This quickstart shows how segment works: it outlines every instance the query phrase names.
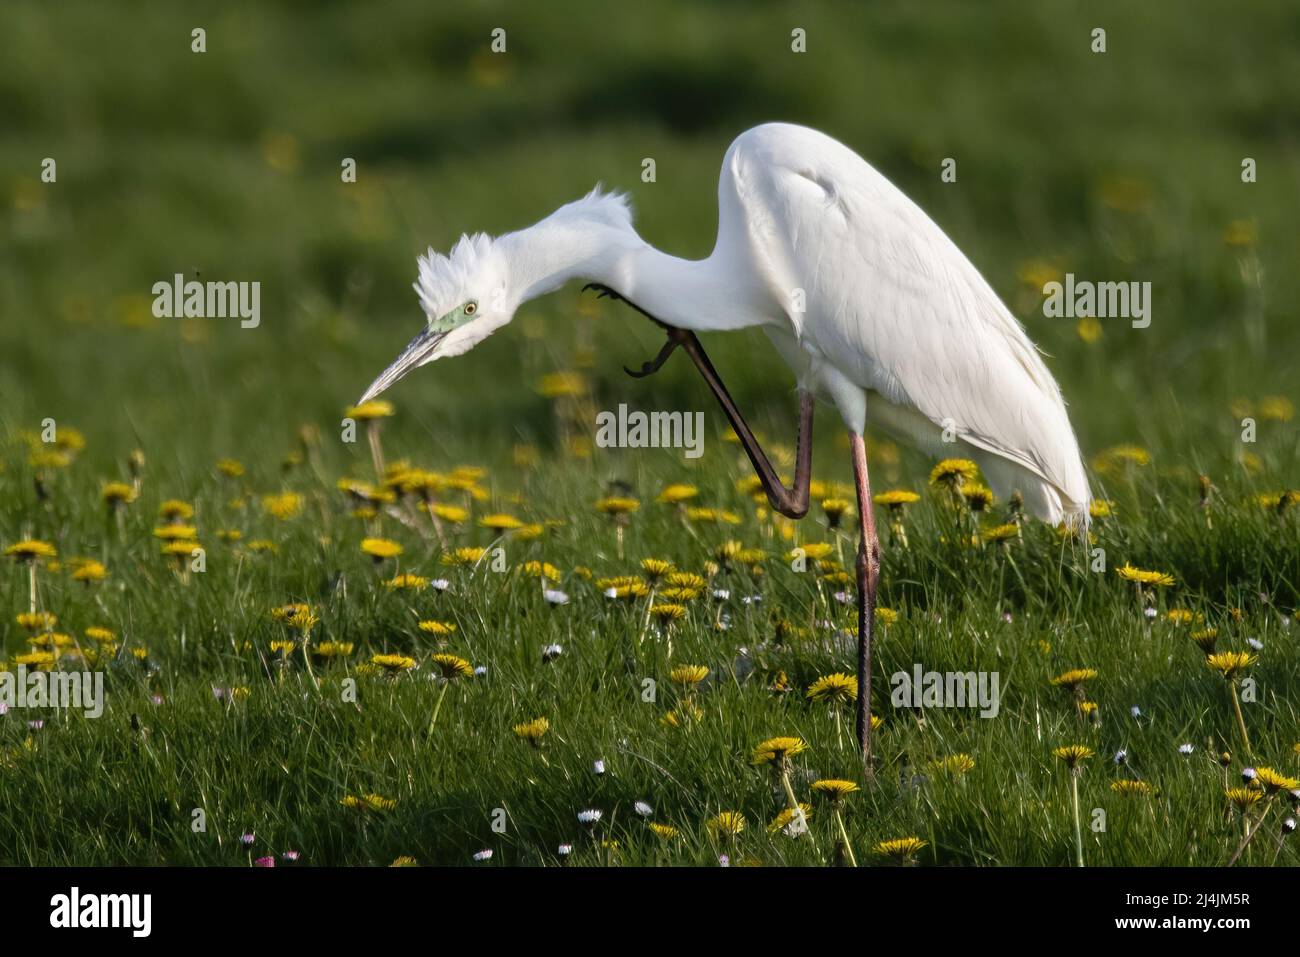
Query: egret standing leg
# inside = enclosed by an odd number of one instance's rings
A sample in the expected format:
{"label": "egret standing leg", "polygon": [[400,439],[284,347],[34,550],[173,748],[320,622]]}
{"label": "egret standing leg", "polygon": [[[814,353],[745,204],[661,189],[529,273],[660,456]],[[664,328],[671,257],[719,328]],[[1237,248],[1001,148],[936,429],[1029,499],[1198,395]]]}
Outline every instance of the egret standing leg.
{"label": "egret standing leg", "polygon": [[873,775],[871,759],[871,696],[872,646],[875,623],[876,592],[880,567],[880,549],[874,516],[864,437],[850,431],[850,439],[860,524],[860,540],[856,566],[858,593],[858,703],[856,728],[866,776],[869,782]]}

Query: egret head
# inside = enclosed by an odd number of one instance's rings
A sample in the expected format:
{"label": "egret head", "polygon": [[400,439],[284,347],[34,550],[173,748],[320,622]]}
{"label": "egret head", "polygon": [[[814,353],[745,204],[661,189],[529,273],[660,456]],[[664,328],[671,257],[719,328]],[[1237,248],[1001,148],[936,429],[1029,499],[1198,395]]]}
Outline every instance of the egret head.
{"label": "egret head", "polygon": [[412,370],[440,358],[463,354],[511,320],[521,303],[558,288],[569,278],[607,275],[622,255],[645,245],[631,226],[631,209],[626,195],[604,192],[600,186],[582,198],[565,205],[531,227],[494,238],[481,234],[463,236],[446,257],[430,250],[419,261],[419,276],[415,285],[428,325],[369,387],[360,401],[367,401],[383,392]]}
{"label": "egret head", "polygon": [[419,276],[414,286],[427,320],[426,328],[417,335],[394,361],[367,389],[361,400],[367,401],[383,392],[412,370],[440,358],[462,354],[510,321],[520,300],[511,294],[506,259],[494,240],[485,234],[464,235],[446,256],[430,250],[419,259]]}

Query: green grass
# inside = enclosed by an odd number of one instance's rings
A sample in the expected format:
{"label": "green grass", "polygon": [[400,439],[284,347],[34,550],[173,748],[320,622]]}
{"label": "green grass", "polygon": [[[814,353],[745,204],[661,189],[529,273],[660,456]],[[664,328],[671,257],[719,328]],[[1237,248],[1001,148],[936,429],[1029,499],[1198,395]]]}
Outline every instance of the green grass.
{"label": "green grass", "polygon": [[[618,840],[618,862],[821,864],[833,857],[833,821],[817,804],[812,841],[765,833],[786,799],[770,771],[748,760],[760,739],[794,733],[810,744],[793,762],[793,789],[806,802],[812,777],[859,774],[849,732],[803,691],[819,675],[852,669],[851,609],[784,559],[794,542],[837,541],[817,510],[795,528],[771,523],[735,485],[748,468],[684,360],[639,383],[618,371],[654,354],[661,334],[629,311],[566,291],[532,305],[471,355],[420,371],[393,393],[399,414],[383,426],[386,457],[444,473],[465,462],[488,469],[470,521],[450,544],[491,544],[476,518],[496,510],[555,525],[534,541],[505,537],[506,572],[445,567],[429,526],[398,504],[366,523],[334,485],[340,477],[373,478],[366,441],[340,442],[341,412],[418,328],[413,257],[468,230],[524,226],[600,181],[630,191],[644,236],[670,251],[702,256],[712,244],[718,160],[736,133],[767,118],[808,122],[851,144],[928,210],[970,256],[1049,354],[1088,459],[1121,442],[1149,449],[1149,466],[1096,471],[1094,489],[1115,507],[1093,530],[1107,564],[1034,522],[1010,548],[963,546],[968,531],[930,490],[908,516],[909,549],[886,541],[880,603],[899,612],[878,641],[876,783],[846,800],[845,821],[860,864],[881,839],[922,837],[921,864],[1072,864],[1069,776],[1052,748],[1082,742],[1096,750],[1079,781],[1088,865],[1223,864],[1241,839],[1222,792],[1248,762],[1299,773],[1295,670],[1300,553],[1296,513],[1262,509],[1254,497],[1300,486],[1300,428],[1261,400],[1291,400],[1300,293],[1295,92],[1300,16],[1291,4],[963,4],[658,4],[610,13],[589,3],[449,7],[397,1],[371,4],[140,5],[130,23],[102,3],[12,3],[0,36],[0,236],[0,546],[32,534],[57,544],[65,569],[41,569],[39,601],[71,636],[100,625],[120,635],[102,719],[47,712],[38,732],[17,709],[0,718],[0,864],[233,864],[294,847],[312,864],[463,863],[486,847],[494,864],[554,864],[561,841],[587,864],[611,860],[595,838]],[[731,538],[769,553],[761,568],[719,571],[730,628],[714,628],[719,604],[702,596],[668,635],[644,626],[644,603],[611,603],[574,569],[618,576],[657,556],[698,573]],[[1032,263],[1086,278],[1154,283],[1152,327],[1106,322],[1099,342],[1041,314]],[[795,409],[791,377],[759,335],[705,339],[727,383],[789,468]],[[592,437],[594,412],[626,402],[640,409],[705,409],[710,426],[701,460],[669,451],[601,450],[575,458],[565,438]],[[149,287],[174,273],[263,282],[263,325],[152,319]],[[887,678],[913,668],[999,673],[1001,713],[893,708]],[[1263,642],[1244,716],[1256,753],[1244,755],[1224,686],[1187,634],[1216,626],[1222,649]],[[300,654],[278,666],[269,643],[286,635],[270,608],[307,601],[320,619],[312,639],[353,643],[348,659],[306,674]],[[153,538],[160,502],[193,503],[207,571],[178,576]],[[420,618],[458,624],[444,648],[488,670],[449,688],[432,737],[426,732],[438,694]],[[26,652],[27,572],[0,565],[0,661]],[[37,482],[27,440],[47,418],[86,434],[87,448]],[[871,434],[873,484],[924,489],[931,461]],[[1193,626],[1143,618],[1123,563],[1173,574],[1157,605],[1204,616]],[[660,719],[680,703],[667,671],[679,662],[708,665],[698,724],[670,729]],[[737,512],[740,525],[694,525],[653,498],[670,481],[697,484],[700,503]],[[115,526],[98,495],[138,447],[146,456],[140,495]],[[818,413],[817,477],[848,482],[848,457],[833,410]],[[642,502],[622,545],[592,504],[621,482]],[[1084,721],[1051,676],[1092,666],[1099,721]],[[543,374],[575,367],[587,380],[580,400],[554,403],[533,388]],[[572,603],[552,609],[521,567],[532,559],[556,565]],[[393,681],[356,672],[380,652],[412,654],[420,668]],[[451,580],[448,592],[392,593],[379,583],[398,570]],[[1244,860],[1271,864],[1283,813],[1274,805]],[[734,843],[718,844],[703,823],[722,810],[741,810],[750,824]],[[358,549],[367,532],[401,541],[403,557],[378,569]],[[67,559],[100,558],[111,578],[90,588],[69,580]],[[265,514],[262,495],[301,493],[303,512],[284,522]],[[539,753],[515,738],[511,726],[540,715],[552,722]],[[641,799],[682,836],[661,845],[632,808]],[[373,792],[397,801],[389,812],[354,812],[341,799]],[[931,761],[965,752],[976,764],[963,776],[933,774]],[[482,52],[494,26],[507,27],[511,53],[497,61]],[[1149,781],[1150,797],[1112,792],[1119,778]],[[791,26],[808,29],[809,54],[788,54]],[[1088,53],[1088,30],[1107,26],[1109,53]],[[1208,514],[1197,506],[1199,474],[1217,486]],[[605,812],[598,836],[576,821],[588,806]],[[248,466],[238,481],[215,472],[222,455]],[[358,184],[339,183],[341,157],[358,158]],[[193,26],[207,26],[209,53],[188,52]],[[1259,161],[1259,183],[1240,183],[1241,157]],[[58,159],[57,184],[37,179],[45,156]],[[1254,241],[1225,243],[1235,224],[1252,224]],[[958,183],[940,183],[939,163],[957,158]],[[639,181],[644,156],[657,158],[658,183]],[[1245,414],[1258,418],[1258,441],[1241,442]],[[248,688],[237,701],[219,701],[212,689]],[[515,465],[516,446],[537,450],[535,463]],[[1106,831],[1089,830],[1094,807],[1106,810]]]}

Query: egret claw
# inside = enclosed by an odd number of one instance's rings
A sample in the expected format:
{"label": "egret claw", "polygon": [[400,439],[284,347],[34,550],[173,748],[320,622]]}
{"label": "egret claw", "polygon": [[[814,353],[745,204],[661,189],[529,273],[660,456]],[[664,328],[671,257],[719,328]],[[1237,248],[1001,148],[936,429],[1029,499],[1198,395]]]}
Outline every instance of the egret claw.
{"label": "egret claw", "polygon": [[670,336],[657,355],[652,359],[642,364],[640,371],[634,371],[624,365],[624,371],[631,377],[640,379],[648,376],[658,371],[677,347],[681,344],[681,339]]}

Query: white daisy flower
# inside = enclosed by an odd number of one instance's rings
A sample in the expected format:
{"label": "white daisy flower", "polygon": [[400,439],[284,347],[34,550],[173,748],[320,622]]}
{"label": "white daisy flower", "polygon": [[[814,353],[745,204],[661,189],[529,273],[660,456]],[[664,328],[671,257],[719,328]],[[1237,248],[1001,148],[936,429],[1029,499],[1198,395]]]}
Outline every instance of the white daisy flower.
{"label": "white daisy flower", "polygon": [[598,809],[585,809],[577,813],[577,818],[580,823],[587,825],[598,823],[603,818],[603,812]]}

